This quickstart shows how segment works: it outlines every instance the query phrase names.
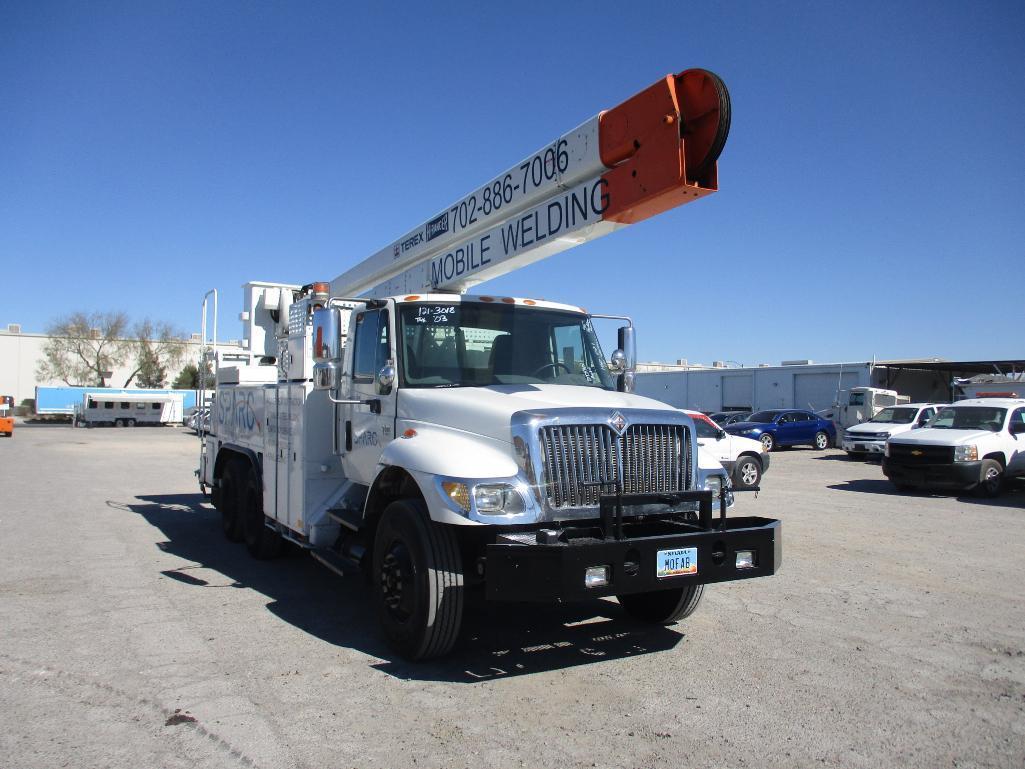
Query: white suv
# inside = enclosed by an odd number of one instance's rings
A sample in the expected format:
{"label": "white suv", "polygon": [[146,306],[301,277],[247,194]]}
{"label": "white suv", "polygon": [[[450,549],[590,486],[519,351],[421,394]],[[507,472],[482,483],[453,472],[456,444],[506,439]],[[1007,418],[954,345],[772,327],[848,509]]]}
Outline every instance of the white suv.
{"label": "white suv", "polygon": [[718,460],[730,475],[734,488],[743,489],[757,488],[764,473],[768,468],[770,459],[760,441],[727,433],[703,413],[690,410],[681,410],[693,419],[696,427],[698,445],[704,452],[708,452]]}
{"label": "white suv", "polygon": [[868,421],[846,429],[841,442],[841,447],[851,456],[877,455],[882,456],[886,441],[893,436],[924,426],[944,404],[917,403],[913,405],[909,403],[883,408]]}
{"label": "white suv", "polygon": [[890,439],[886,444],[883,472],[900,489],[924,486],[959,489],[974,488],[984,496],[996,496],[1000,491],[1005,478],[1025,475],[1025,399],[999,398],[967,399],[942,408],[925,427]]}

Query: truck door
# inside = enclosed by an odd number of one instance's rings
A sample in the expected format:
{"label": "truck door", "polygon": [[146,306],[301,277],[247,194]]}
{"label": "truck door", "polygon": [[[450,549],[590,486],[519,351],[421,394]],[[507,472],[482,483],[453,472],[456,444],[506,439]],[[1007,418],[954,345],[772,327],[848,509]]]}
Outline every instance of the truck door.
{"label": "truck door", "polygon": [[[1025,432],[1017,435],[1012,434],[1007,453],[1007,475],[1018,475],[1025,474]],[[1025,408],[1016,408],[1008,421],[1007,431],[1011,431],[1011,425],[1025,423]]]}
{"label": "truck door", "polygon": [[387,392],[378,383],[378,374],[389,362],[395,360],[390,329],[390,312],[386,309],[374,309],[357,313],[353,321],[353,343],[350,397],[371,403],[343,406],[342,457],[343,467],[348,477],[360,483],[370,484],[376,475],[378,461],[385,446],[394,436],[396,386],[394,382]]}

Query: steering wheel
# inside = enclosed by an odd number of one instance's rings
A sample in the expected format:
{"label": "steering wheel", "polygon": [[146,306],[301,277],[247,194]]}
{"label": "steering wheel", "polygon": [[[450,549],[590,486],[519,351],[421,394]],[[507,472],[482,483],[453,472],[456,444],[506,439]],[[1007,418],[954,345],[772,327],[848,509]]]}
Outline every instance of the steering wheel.
{"label": "steering wheel", "polygon": [[561,367],[569,374],[573,374],[567,365],[561,362],[549,362],[551,363],[546,363],[539,367],[531,376],[535,377],[539,377],[542,371],[548,368],[558,369],[556,368]]}

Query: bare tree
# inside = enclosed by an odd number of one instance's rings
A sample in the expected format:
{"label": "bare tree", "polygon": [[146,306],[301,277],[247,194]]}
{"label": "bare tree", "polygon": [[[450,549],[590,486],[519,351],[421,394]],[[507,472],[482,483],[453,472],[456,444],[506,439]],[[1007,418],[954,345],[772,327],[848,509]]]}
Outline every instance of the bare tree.
{"label": "bare tree", "polygon": [[37,367],[37,376],[40,381],[61,380],[67,385],[94,386],[106,387],[106,379],[114,368],[124,362],[128,352],[124,340],[128,325],[128,318],[124,312],[75,312],[50,324],[46,329],[48,338],[43,347],[44,358]]}
{"label": "bare tree", "polygon": [[135,367],[123,385],[126,389],[135,378],[139,377],[139,386],[146,388],[160,388],[164,386],[167,376],[166,372],[168,367],[177,366],[186,354],[186,344],[179,333],[168,323],[161,321],[155,322],[145,318],[134,326],[132,332],[133,339],[127,343],[134,355]]}

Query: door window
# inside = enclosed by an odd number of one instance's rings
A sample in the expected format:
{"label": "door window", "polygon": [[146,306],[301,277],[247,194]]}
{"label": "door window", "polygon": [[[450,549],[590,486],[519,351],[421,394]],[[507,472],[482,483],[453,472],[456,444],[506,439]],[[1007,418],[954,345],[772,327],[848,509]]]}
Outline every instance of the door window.
{"label": "door window", "polygon": [[354,381],[367,382],[373,381],[379,370],[387,363],[390,348],[388,326],[388,315],[386,310],[375,310],[361,313],[357,316],[354,355]]}

